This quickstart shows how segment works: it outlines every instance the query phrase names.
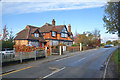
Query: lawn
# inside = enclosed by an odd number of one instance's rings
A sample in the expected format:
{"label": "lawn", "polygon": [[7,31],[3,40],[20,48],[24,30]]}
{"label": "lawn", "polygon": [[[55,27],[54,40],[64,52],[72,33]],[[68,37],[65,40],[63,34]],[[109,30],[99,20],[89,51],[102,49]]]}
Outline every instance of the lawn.
{"label": "lawn", "polygon": [[116,66],[118,73],[119,80],[120,80],[120,68],[119,70],[120,66],[120,48],[119,48],[116,50],[115,51],[112,56],[110,61],[114,61],[114,63],[118,66]]}

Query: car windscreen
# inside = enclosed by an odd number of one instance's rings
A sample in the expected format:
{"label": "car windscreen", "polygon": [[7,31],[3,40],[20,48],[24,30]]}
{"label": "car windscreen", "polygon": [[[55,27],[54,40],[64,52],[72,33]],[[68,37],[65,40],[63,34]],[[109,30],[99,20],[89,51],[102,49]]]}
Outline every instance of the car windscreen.
{"label": "car windscreen", "polygon": [[9,51],[14,49],[7,48],[3,48],[2,51]]}

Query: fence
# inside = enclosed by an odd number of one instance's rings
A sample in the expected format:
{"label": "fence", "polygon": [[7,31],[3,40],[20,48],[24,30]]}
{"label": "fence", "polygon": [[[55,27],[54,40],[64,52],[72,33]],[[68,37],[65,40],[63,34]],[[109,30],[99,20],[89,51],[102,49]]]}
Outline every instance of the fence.
{"label": "fence", "polygon": [[52,50],[52,54],[59,54],[59,48],[51,48]]}
{"label": "fence", "polygon": [[36,58],[41,57],[46,57],[46,55],[45,50],[35,50],[37,51],[29,52],[20,52],[13,54],[2,54],[2,63],[12,61],[17,61],[18,60],[22,63],[23,60],[25,59],[29,59],[34,58],[36,61]]}
{"label": "fence", "polygon": [[73,52],[80,51],[80,47],[79,46],[71,47],[67,46],[66,50],[70,52]]}

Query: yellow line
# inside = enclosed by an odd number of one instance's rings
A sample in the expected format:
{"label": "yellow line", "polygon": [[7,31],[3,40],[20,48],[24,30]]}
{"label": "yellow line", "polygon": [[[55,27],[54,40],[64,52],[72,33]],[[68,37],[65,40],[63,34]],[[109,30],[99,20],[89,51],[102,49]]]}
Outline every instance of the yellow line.
{"label": "yellow line", "polygon": [[53,73],[59,70],[60,69],[56,68],[49,67],[49,69],[54,69],[56,70],[51,72]]}
{"label": "yellow line", "polygon": [[33,67],[31,66],[24,68],[14,71],[7,73],[0,75],[0,76],[4,76],[10,74],[20,71]]}
{"label": "yellow line", "polygon": [[55,68],[49,67],[49,69],[57,69],[59,68]]}

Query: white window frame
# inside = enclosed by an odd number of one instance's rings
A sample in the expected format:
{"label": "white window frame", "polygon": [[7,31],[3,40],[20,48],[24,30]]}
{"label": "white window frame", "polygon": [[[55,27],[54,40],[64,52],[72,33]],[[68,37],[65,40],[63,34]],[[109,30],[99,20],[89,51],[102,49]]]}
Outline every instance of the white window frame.
{"label": "white window frame", "polygon": [[52,31],[52,37],[55,37],[56,36],[56,32],[54,31]]}
{"label": "white window frame", "polygon": [[38,33],[34,33],[34,37],[39,37],[39,34]]}
{"label": "white window frame", "polygon": [[61,38],[67,38],[68,33],[67,32],[66,28],[64,27],[61,33]]}

